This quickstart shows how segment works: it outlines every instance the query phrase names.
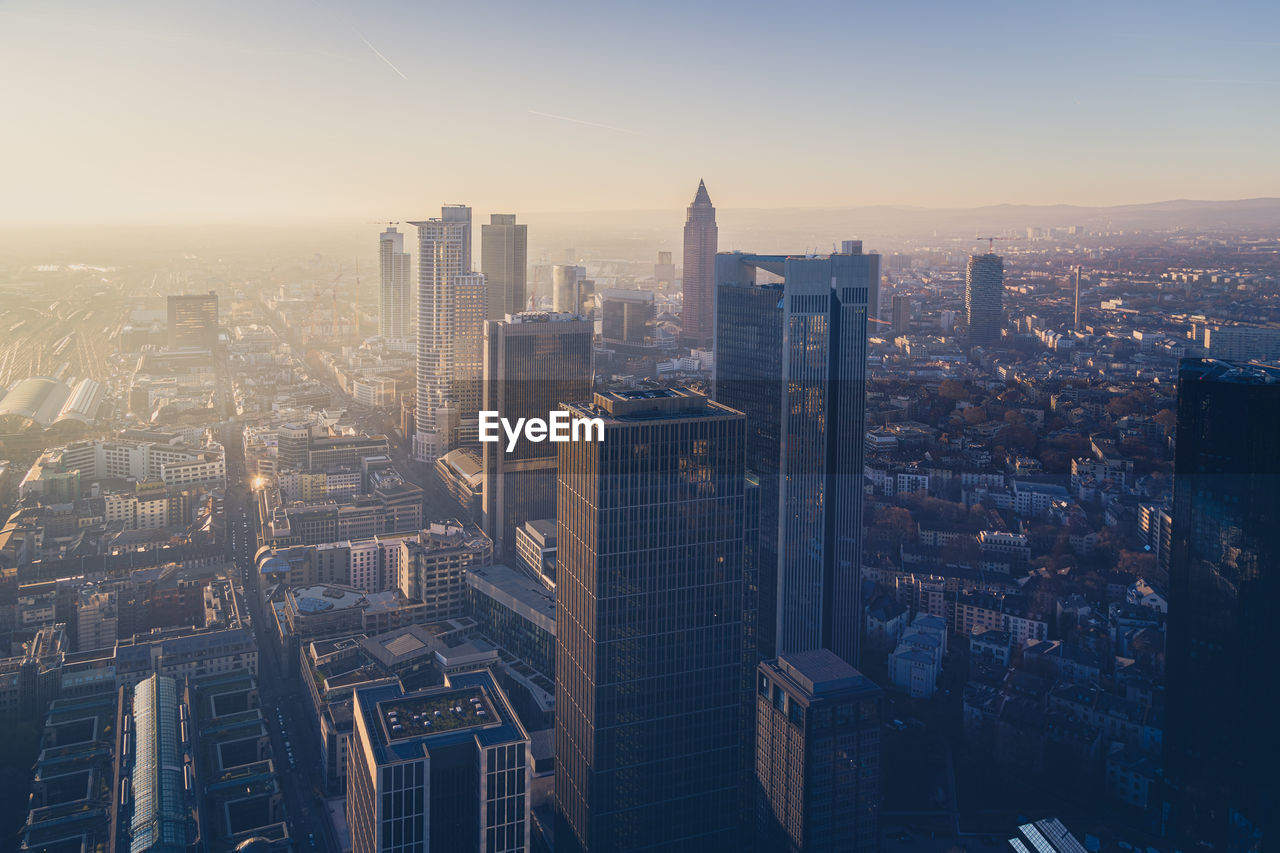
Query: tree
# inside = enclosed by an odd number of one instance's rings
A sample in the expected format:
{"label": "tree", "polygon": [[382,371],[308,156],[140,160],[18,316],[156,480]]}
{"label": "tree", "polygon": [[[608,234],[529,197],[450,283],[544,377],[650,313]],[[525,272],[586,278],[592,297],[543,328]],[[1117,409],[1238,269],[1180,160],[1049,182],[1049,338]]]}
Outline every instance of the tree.
{"label": "tree", "polygon": [[969,395],[967,390],[961,381],[953,379],[945,379],[940,383],[939,390],[940,396],[955,401],[967,399]]}

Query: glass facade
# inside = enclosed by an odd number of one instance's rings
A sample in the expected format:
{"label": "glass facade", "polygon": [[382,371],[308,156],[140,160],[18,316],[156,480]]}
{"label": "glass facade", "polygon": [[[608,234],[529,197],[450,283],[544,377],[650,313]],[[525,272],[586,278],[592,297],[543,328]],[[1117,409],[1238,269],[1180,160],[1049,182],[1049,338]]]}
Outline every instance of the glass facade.
{"label": "glass facade", "polygon": [[[513,423],[520,418],[546,418],[564,402],[588,397],[593,383],[591,322],[575,315],[526,313],[486,324],[484,410],[496,412]],[[505,434],[498,442],[483,443],[483,525],[501,554],[515,555],[515,531],[527,521],[556,517],[556,444],[546,441],[535,443],[522,437],[508,454]]]}
{"label": "glass facade", "polygon": [[1280,598],[1280,374],[1280,368],[1188,358],[1179,371],[1168,639],[1166,775],[1181,792],[1173,819],[1181,831],[1237,849],[1231,831],[1249,834],[1253,828],[1270,828],[1279,809],[1275,771],[1280,761],[1280,739],[1273,719],[1280,683],[1274,661],[1280,648],[1273,623],[1273,607]]}
{"label": "glass facade", "polygon": [[[716,400],[747,413],[748,468],[759,478],[759,652],[766,659],[780,652],[829,647],[847,661],[856,662],[860,621],[859,584],[867,319],[878,289],[879,256],[856,253],[814,257],[769,256],[723,253],[717,257]],[[765,281],[761,271],[782,282]]]}
{"label": "glass facade", "polygon": [[693,392],[654,392],[662,399],[626,401],[606,411],[606,395],[596,395],[596,405],[572,405],[571,413],[605,419],[605,441],[560,443],[557,590],[556,774],[557,846],[595,851],[658,850],[737,850],[743,732],[741,728],[745,504],[744,417]]}

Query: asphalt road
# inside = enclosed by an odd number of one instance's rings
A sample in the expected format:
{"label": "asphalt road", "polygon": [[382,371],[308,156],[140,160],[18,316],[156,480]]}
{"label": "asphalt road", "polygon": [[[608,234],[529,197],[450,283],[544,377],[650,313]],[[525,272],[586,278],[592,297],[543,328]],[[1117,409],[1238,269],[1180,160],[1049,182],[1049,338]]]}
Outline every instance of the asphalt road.
{"label": "asphalt road", "polygon": [[339,853],[340,849],[329,822],[318,782],[322,777],[318,730],[310,714],[311,703],[305,687],[297,677],[288,675],[269,619],[264,617],[256,573],[252,571],[252,557],[257,548],[256,507],[248,492],[240,427],[234,427],[226,437],[228,485],[225,504],[229,555],[243,572],[245,595],[251,614],[259,652],[258,683],[263,712],[271,737],[273,758],[284,797],[289,832],[297,850]]}

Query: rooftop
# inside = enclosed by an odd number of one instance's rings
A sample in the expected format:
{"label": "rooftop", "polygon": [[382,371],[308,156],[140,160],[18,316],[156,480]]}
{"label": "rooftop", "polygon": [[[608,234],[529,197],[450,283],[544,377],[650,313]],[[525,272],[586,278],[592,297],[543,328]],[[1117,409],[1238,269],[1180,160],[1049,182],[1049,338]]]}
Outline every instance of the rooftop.
{"label": "rooftop", "polygon": [[377,710],[382,719],[388,740],[399,740],[494,724],[499,721],[494,709],[483,689],[476,687],[410,697],[378,703]]}

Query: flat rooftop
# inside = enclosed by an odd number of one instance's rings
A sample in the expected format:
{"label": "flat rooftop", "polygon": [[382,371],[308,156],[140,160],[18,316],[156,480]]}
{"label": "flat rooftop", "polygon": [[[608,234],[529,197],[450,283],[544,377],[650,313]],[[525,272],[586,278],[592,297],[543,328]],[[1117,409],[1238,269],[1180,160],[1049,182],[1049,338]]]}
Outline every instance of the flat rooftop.
{"label": "flat rooftop", "polygon": [[491,702],[483,690],[477,687],[468,687],[422,696],[414,696],[377,703],[377,713],[382,721],[387,740],[394,741],[487,726],[501,722]]}

